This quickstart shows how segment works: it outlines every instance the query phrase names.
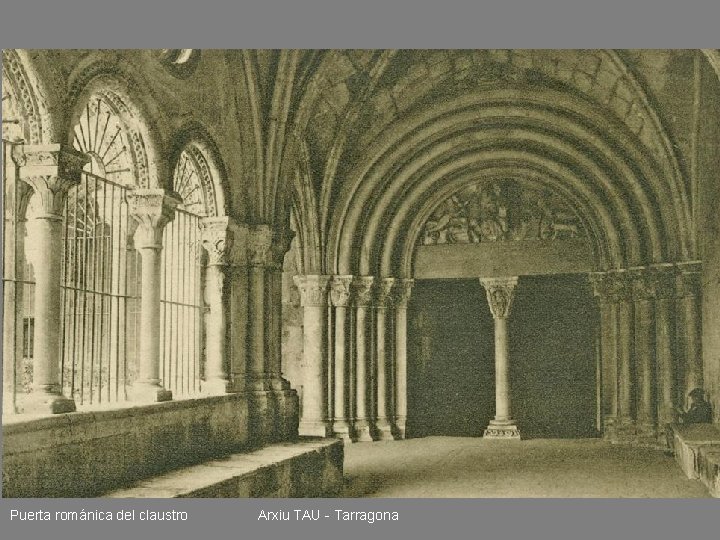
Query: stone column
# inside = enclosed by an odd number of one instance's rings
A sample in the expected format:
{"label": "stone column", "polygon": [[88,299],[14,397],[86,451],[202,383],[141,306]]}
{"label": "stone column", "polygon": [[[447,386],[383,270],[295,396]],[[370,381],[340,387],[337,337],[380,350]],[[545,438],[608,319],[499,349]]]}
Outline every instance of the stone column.
{"label": "stone column", "polygon": [[372,305],[373,295],[374,278],[369,276],[356,277],[352,284],[356,308],[356,367],[355,371],[356,377],[356,401],[354,425],[355,433],[358,441],[372,441],[372,428],[368,400],[369,387],[367,383],[370,376],[370,370],[372,354],[372,333],[370,325],[371,314],[370,309]]}
{"label": "stone column", "polygon": [[614,272],[614,295],[616,299],[618,312],[618,331],[617,335],[618,367],[618,431],[620,437],[634,437],[633,402],[633,372],[632,367],[633,359],[634,323],[632,295],[632,283],[626,271]]}
{"label": "stone column", "polygon": [[612,275],[605,273],[594,273],[589,276],[593,287],[594,296],[598,297],[600,314],[601,384],[601,403],[603,436],[608,439],[614,439],[617,416],[618,397],[617,392],[617,312],[615,300],[613,296],[613,282]]}
{"label": "stone column", "polygon": [[634,304],[634,346],[636,363],[637,383],[637,409],[636,413],[637,425],[637,433],[641,438],[656,439],[656,419],[655,396],[656,392],[655,373],[656,369],[655,352],[655,320],[654,313],[655,283],[654,276],[648,268],[632,268],[630,274]]}
{"label": "stone column", "polygon": [[352,432],[349,403],[350,387],[348,361],[352,358],[352,354],[346,354],[347,349],[346,330],[348,326],[347,308],[350,304],[352,276],[334,276],[331,283],[330,295],[331,303],[335,310],[334,372],[334,416],[333,431],[335,435],[347,440],[352,439]]}
{"label": "stone column", "polygon": [[267,285],[269,314],[269,330],[270,340],[269,347],[268,372],[272,389],[278,392],[285,392],[290,390],[290,383],[283,377],[282,370],[282,291],[283,263],[295,233],[290,230],[284,230],[281,234],[275,235],[271,248],[271,263],[268,268],[268,281]]}
{"label": "stone column", "polygon": [[266,268],[270,263],[270,251],[272,243],[272,233],[270,227],[266,225],[258,225],[251,230],[248,242],[249,274],[249,296],[248,300],[249,322],[249,350],[248,383],[251,389],[257,391],[264,391],[270,389],[269,379],[266,372],[266,359],[267,355],[266,338],[266,323],[265,286]]}
{"label": "stone column", "polygon": [[80,182],[80,173],[87,159],[84,155],[62,145],[15,145],[12,152],[12,157],[18,169],[19,179],[31,186],[38,213],[29,219],[27,243],[33,255],[32,260],[35,276],[34,315],[35,319],[34,338],[33,387],[23,405],[23,412],[36,414],[71,412],[75,410],[74,399],[62,395],[60,364],[61,352],[61,337],[60,333],[62,312],[61,299],[62,295],[61,282],[63,231],[62,227],[64,207],[68,191]]}
{"label": "stone column", "polygon": [[326,437],[332,435],[332,428],[327,417],[328,406],[327,377],[327,343],[328,285],[330,280],[329,276],[316,275],[294,276],[300,293],[303,310],[303,354],[305,369],[302,416],[300,420],[299,429],[300,434]]}
{"label": "stone column", "polygon": [[233,233],[233,240],[226,271],[229,277],[229,316],[230,337],[229,342],[230,350],[229,357],[230,383],[228,391],[235,392],[244,392],[248,387],[248,363],[247,359],[248,345],[248,308],[249,290],[248,267],[248,239],[249,233],[248,226],[244,224],[235,224],[231,229]]}
{"label": "stone column", "polygon": [[234,239],[233,231],[235,226],[230,217],[209,217],[203,219],[201,223],[202,244],[208,255],[204,289],[207,311],[205,315],[206,359],[205,380],[203,384],[203,392],[210,394],[221,394],[231,390],[230,379],[230,366],[227,343],[228,339],[227,308],[229,302],[230,268],[229,261]]}
{"label": "stone column", "polygon": [[389,372],[388,368],[387,339],[386,330],[388,322],[386,316],[387,308],[392,305],[391,301],[395,278],[385,278],[378,282],[375,304],[376,308],[376,382],[377,386],[376,395],[377,401],[376,432],[378,440],[392,440],[392,428],[388,413],[392,391],[388,389]]}
{"label": "stone column", "polygon": [[657,414],[659,426],[663,426],[676,420],[675,378],[676,368],[673,351],[674,334],[673,329],[674,316],[673,312],[675,293],[675,269],[672,264],[654,266],[652,270],[655,281],[656,303],[656,346],[658,410]]}
{"label": "stone column", "polygon": [[676,288],[678,299],[677,311],[679,320],[679,328],[682,338],[682,356],[684,360],[683,370],[684,376],[683,402],[686,401],[688,393],[695,388],[703,387],[703,371],[701,351],[701,275],[699,262],[678,263],[677,283]]}
{"label": "stone column", "polygon": [[484,433],[484,438],[520,439],[520,434],[511,414],[511,399],[509,381],[509,369],[507,323],[511,308],[515,290],[518,280],[517,276],[507,278],[481,278],[480,281],[485,289],[488,302],[494,319],[495,333],[496,407],[496,414]]}
{"label": "stone column", "polygon": [[414,281],[410,279],[397,279],[395,285],[395,360],[394,364],[395,438],[404,439],[406,435],[407,411],[407,309]]}
{"label": "stone column", "polygon": [[138,373],[129,393],[133,401],[144,402],[166,401],[172,399],[172,393],[163,387],[160,378],[160,323],[161,253],[163,246],[163,231],[165,226],[174,219],[175,208],[181,201],[177,195],[162,189],[139,189],[128,194],[129,212],[138,225],[134,237],[134,246],[141,256],[141,319],[140,348]]}

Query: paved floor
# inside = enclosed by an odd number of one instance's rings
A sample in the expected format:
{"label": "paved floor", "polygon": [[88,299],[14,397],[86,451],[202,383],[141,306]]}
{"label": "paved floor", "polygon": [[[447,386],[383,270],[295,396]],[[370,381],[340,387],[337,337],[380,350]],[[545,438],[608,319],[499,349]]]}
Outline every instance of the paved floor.
{"label": "paved floor", "polygon": [[709,497],[701,482],[686,479],[673,459],[656,450],[613,446],[596,439],[540,439],[524,441],[489,441],[478,438],[430,437],[403,441],[360,443],[345,446],[346,497],[583,497],[688,498]]}

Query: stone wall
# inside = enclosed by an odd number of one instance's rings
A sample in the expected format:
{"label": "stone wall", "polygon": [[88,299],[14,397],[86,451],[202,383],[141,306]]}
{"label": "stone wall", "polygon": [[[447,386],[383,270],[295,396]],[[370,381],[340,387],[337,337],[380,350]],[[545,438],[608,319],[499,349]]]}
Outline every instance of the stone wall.
{"label": "stone wall", "polygon": [[117,410],[63,414],[3,424],[3,497],[91,497],[157,474],[251,447],[253,442],[248,435],[248,402],[242,394],[229,395],[182,401],[175,401]]}

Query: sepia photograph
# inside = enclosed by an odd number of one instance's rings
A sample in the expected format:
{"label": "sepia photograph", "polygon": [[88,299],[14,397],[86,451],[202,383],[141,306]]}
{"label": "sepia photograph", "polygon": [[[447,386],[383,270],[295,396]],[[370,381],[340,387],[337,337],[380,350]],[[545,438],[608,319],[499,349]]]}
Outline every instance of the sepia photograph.
{"label": "sepia photograph", "polygon": [[[3,307],[2,497],[7,498],[630,498],[685,499],[720,496],[720,49],[2,49]],[[378,506],[377,520],[398,520],[395,508]]]}

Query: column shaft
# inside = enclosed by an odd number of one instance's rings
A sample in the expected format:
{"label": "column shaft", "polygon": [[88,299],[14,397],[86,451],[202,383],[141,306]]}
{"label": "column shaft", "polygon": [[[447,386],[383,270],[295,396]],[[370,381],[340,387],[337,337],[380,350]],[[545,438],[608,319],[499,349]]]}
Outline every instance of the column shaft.
{"label": "column shaft", "polygon": [[632,393],[633,389],[632,378],[633,326],[633,314],[632,305],[629,300],[622,298],[618,303],[618,416],[621,423],[627,424],[632,423],[633,412],[632,409]]}
{"label": "column shaft", "polygon": [[208,310],[205,315],[206,343],[206,379],[203,388],[205,392],[214,394],[227,392],[229,383],[229,371],[227,367],[227,328],[225,306],[225,269],[219,265],[209,265],[206,270],[205,291]]}

